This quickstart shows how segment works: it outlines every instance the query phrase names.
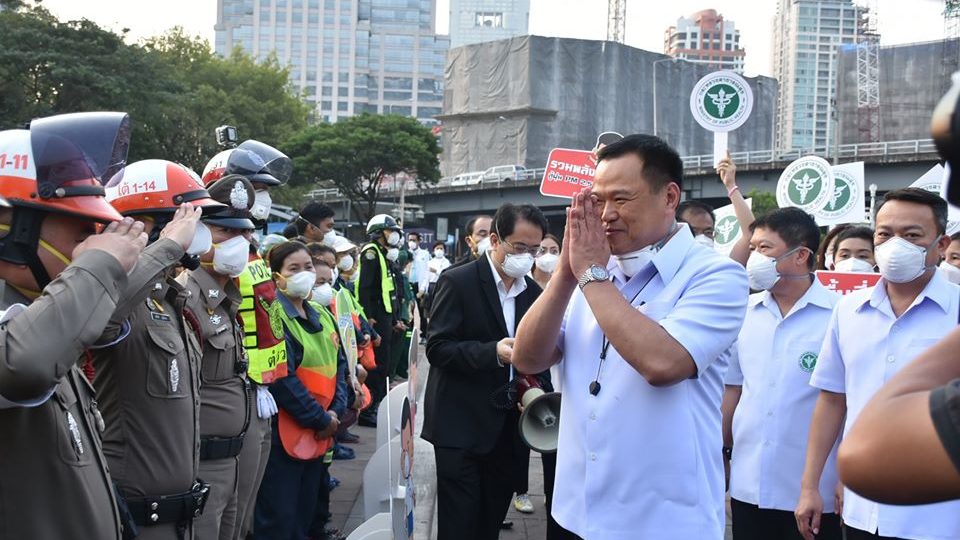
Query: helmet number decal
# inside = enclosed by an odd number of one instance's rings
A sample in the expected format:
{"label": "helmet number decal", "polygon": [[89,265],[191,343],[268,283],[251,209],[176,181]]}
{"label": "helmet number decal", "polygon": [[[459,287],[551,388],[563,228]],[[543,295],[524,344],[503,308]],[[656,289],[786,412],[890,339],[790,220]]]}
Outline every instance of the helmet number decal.
{"label": "helmet number decal", "polygon": [[9,155],[5,153],[0,154],[0,170],[9,168],[15,171],[20,170],[26,171],[29,167],[29,154],[13,154]]}

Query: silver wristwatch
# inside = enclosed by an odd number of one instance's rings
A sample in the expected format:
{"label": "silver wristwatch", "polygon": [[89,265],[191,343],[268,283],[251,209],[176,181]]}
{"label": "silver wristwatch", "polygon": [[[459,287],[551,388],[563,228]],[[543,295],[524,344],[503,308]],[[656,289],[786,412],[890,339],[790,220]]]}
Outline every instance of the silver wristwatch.
{"label": "silver wristwatch", "polygon": [[609,280],[610,276],[606,268],[599,265],[593,264],[578,278],[578,285],[581,290],[589,283],[599,281],[605,281]]}

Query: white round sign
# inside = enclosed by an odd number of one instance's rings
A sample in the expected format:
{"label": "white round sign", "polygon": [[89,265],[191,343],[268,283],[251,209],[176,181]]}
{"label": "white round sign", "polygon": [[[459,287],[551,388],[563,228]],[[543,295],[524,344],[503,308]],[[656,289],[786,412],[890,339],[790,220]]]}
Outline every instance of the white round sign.
{"label": "white round sign", "polygon": [[752,91],[744,78],[732,71],[717,71],[706,75],[697,82],[691,94],[690,101],[691,112],[698,123],[705,129],[715,132],[728,132],[736,129],[744,124],[752,111],[753,103],[753,96]]}
{"label": "white round sign", "polygon": [[779,208],[796,207],[814,215],[831,201],[834,193],[834,177],[829,163],[822,158],[815,156],[806,156],[794,161],[784,170],[779,179],[777,187],[777,200]]}
{"label": "white round sign", "polygon": [[855,177],[846,170],[830,168],[833,174],[834,182],[833,192],[825,204],[817,213],[819,217],[830,220],[837,219],[851,211],[860,201],[858,190],[859,186]]}

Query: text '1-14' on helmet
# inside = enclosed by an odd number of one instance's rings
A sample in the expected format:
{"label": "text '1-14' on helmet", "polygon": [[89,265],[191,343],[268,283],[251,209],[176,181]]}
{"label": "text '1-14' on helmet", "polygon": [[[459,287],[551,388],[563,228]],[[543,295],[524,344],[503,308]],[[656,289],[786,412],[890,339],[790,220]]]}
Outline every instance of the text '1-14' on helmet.
{"label": "text '1-14' on helmet", "polygon": [[212,158],[205,167],[202,176],[203,183],[207,186],[226,175],[237,174],[245,177],[253,184],[261,184],[269,186],[277,186],[286,184],[291,175],[293,166],[290,158],[272,146],[253,140],[246,140],[235,148],[222,151]]}
{"label": "text '1-14' on helmet", "polygon": [[374,235],[384,230],[390,230],[401,231],[401,228],[395,218],[387,214],[378,214],[370,219],[367,225],[366,231],[368,235]]}
{"label": "text '1-14' on helmet", "polygon": [[143,214],[173,214],[181,204],[188,203],[201,208],[205,216],[225,209],[226,205],[212,199],[195,172],[180,164],[164,160],[152,159],[130,164],[112,178],[106,185],[106,197],[112,206],[125,216],[133,216]]}
{"label": "text '1-14' on helmet", "polygon": [[128,114],[115,112],[95,112],[66,114],[34,120],[28,129],[0,131],[0,196],[13,211],[10,233],[0,239],[0,260],[29,267],[39,286],[44,287],[51,279],[37,255],[40,231],[44,218],[51,213],[102,223],[120,220],[122,216],[106,201],[102,180],[113,176],[124,167],[129,144],[130,122]]}

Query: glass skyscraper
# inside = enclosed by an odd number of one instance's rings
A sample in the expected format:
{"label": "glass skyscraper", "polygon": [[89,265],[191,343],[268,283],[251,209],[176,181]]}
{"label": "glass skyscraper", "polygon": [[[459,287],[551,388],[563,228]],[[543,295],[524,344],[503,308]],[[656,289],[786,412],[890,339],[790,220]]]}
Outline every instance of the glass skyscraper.
{"label": "glass skyscraper", "polygon": [[472,44],[509,38],[528,34],[530,4],[530,0],[450,0],[450,32],[451,48]]}
{"label": "glass skyscraper", "polygon": [[435,35],[435,0],[218,0],[215,51],[226,56],[236,47],[260,61],[274,54],[281,65],[289,67],[291,84],[315,107],[319,116],[328,121],[366,112],[412,116],[426,123],[432,123],[441,112],[443,97],[443,73],[449,37]]}

